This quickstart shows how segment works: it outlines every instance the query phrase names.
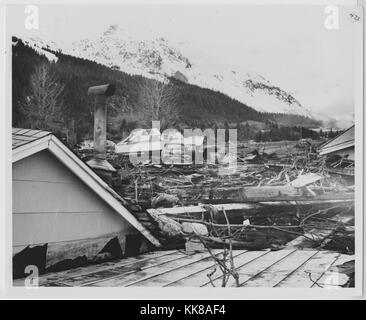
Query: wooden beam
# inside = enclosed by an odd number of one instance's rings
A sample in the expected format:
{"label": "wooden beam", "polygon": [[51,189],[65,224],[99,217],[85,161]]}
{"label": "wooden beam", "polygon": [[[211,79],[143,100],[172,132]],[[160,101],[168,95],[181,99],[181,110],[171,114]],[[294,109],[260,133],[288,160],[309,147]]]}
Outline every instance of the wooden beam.
{"label": "wooden beam", "polygon": [[199,201],[206,203],[253,203],[266,202],[287,201],[321,201],[344,200],[349,200],[354,201],[356,195],[352,192],[343,193],[329,192],[319,195],[313,196],[301,195],[299,194],[294,196],[288,195],[279,195],[275,197],[259,196],[253,196],[244,198],[239,190],[235,192],[232,192],[227,198],[221,199],[204,199]]}
{"label": "wooden beam", "polygon": [[[352,203],[355,199],[337,200],[321,200],[319,198],[311,200],[302,201],[280,201],[260,202],[256,204],[252,203],[227,203],[217,204],[211,205],[220,212],[224,210],[229,214],[232,212],[251,212],[254,210],[259,213],[263,209],[267,209],[269,208],[274,209],[277,207],[301,206],[312,205],[324,205],[331,204],[348,202]],[[158,215],[176,216],[185,215],[198,215],[207,212],[207,210],[204,205],[197,205],[193,206],[184,206],[168,208],[148,209],[145,211]]]}

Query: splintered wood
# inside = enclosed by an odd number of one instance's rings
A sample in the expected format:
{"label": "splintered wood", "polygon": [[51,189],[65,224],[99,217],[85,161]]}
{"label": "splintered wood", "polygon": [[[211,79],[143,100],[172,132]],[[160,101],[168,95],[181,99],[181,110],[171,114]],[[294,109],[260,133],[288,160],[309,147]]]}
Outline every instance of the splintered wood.
{"label": "splintered wood", "polygon": [[[230,239],[233,247],[239,249],[248,249],[252,250],[268,248],[280,248],[285,246],[314,247],[326,247],[329,243],[342,237],[346,237],[350,240],[344,243],[344,247],[340,246],[339,251],[347,253],[352,253],[354,249],[352,245],[354,234],[349,231],[349,226],[353,226],[354,220],[354,214],[353,201],[333,200],[329,202],[310,201],[295,203],[277,202],[250,204],[233,204],[192,206],[152,209],[146,209],[159,225],[159,238],[166,238],[168,242],[172,240],[172,235],[176,239],[185,239],[198,238],[204,241],[208,246],[213,247],[221,246],[228,247]],[[193,225],[205,227],[205,232],[195,232]]]}
{"label": "splintered wood", "polygon": [[[353,226],[354,206],[354,198],[353,181],[330,173],[325,165],[325,159],[309,154],[300,154],[291,158],[291,163],[273,162],[273,156],[255,151],[243,157],[239,156],[237,166],[210,165],[179,167],[167,167],[150,164],[135,169],[139,176],[134,181],[144,182],[135,193],[135,198],[139,198],[140,211],[145,211],[158,227],[155,232],[164,245],[192,240],[196,235],[183,229],[182,224],[192,223],[204,225],[208,233],[200,236],[200,240],[213,247],[222,246],[232,246],[237,249],[244,249],[283,248],[288,243],[309,247],[324,247],[328,244],[335,244],[339,238],[346,237],[348,245],[340,248],[341,252],[353,253],[353,235],[349,233],[347,227]],[[125,172],[125,179],[134,174]],[[335,216],[341,218],[337,220],[331,218]]]}
{"label": "splintered wood", "polygon": [[[177,205],[192,205],[202,203],[216,203],[251,202],[266,201],[270,199],[287,201],[296,200],[305,200],[310,197],[328,200],[337,199],[351,199],[354,195],[348,187],[353,183],[346,176],[329,172],[335,168],[326,167],[326,158],[320,158],[315,154],[297,147],[296,142],[289,146],[289,142],[275,143],[271,146],[258,144],[253,146],[245,146],[239,145],[236,163],[207,164],[167,165],[147,163],[136,166],[132,166],[127,159],[117,158],[109,160],[120,168],[115,183],[115,187],[125,198],[138,203],[145,208],[152,207],[167,207]],[[172,196],[171,202],[164,205],[157,205],[157,197],[162,194]]]}
{"label": "splintered wood", "polygon": [[319,156],[308,148],[303,149],[300,142],[289,146],[284,142],[259,145],[253,150],[239,147],[235,163],[168,165],[156,164],[149,162],[133,167],[127,160],[119,157],[110,160],[120,168],[114,187],[128,202],[128,209],[158,238],[166,249],[186,248],[189,252],[204,245],[211,248],[228,248],[252,250],[267,249],[281,249],[287,247],[331,248],[343,253],[354,253],[354,233],[351,228],[354,224],[354,182],[351,176],[335,174],[330,170],[342,170],[341,165],[326,166],[327,159]]}

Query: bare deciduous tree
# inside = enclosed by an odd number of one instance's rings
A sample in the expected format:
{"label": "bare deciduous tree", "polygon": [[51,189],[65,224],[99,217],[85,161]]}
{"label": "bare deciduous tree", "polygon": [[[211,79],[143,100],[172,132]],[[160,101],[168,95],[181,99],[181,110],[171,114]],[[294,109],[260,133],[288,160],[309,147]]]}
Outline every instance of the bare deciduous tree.
{"label": "bare deciduous tree", "polygon": [[58,82],[54,74],[50,69],[49,65],[42,63],[36,67],[30,78],[30,95],[26,97],[26,102],[24,106],[24,110],[26,117],[28,123],[32,129],[41,129],[46,130],[50,129],[53,123],[62,121],[63,96],[64,92],[64,85]]}
{"label": "bare deciduous tree", "polygon": [[144,116],[147,125],[151,125],[151,121],[160,121],[160,126],[162,130],[172,127],[179,118],[179,110],[177,106],[178,91],[174,87],[173,85],[153,80],[145,79],[140,87],[138,104],[142,109]]}

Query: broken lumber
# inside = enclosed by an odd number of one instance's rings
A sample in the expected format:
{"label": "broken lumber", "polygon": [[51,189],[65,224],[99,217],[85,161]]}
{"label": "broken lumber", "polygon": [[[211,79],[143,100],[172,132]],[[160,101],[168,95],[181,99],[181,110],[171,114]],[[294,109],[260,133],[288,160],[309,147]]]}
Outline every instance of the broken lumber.
{"label": "broken lumber", "polygon": [[291,181],[290,184],[292,187],[299,188],[304,187],[308,185],[317,181],[321,180],[323,177],[315,173],[306,173],[308,174],[303,174],[298,176],[295,180]]}
{"label": "broken lumber", "polygon": [[[217,204],[211,205],[215,208],[220,211],[224,210],[228,213],[238,211],[250,211],[255,210],[258,212],[262,208],[266,208],[270,207],[273,209],[274,207],[291,206],[321,205],[325,205],[324,206],[336,203],[341,203],[348,202],[352,203],[355,199],[337,200],[339,199],[325,200],[315,200],[311,200],[303,201],[274,201],[255,204],[251,203],[229,203]],[[204,205],[200,204],[201,205],[184,206],[180,206],[169,208],[159,208],[157,209],[153,208],[145,210],[149,213],[154,213],[157,215],[192,215],[201,214],[207,211]]]}
{"label": "broken lumber", "polygon": [[303,235],[296,238],[288,243],[286,247],[315,247],[320,245],[318,244],[326,244],[334,233],[336,232],[340,225],[350,223],[354,218],[354,214],[345,214],[341,212],[333,217],[331,220],[336,224],[333,228],[325,228],[323,229],[315,228],[311,230]]}
{"label": "broken lumber", "polygon": [[[262,202],[285,201],[306,201],[310,200],[319,201],[344,200],[354,200],[355,197],[354,192],[328,192],[320,194],[313,196],[308,193],[304,195],[302,191],[297,190],[297,191],[290,194],[281,193],[281,188],[276,195],[274,189],[267,193],[268,190],[259,191],[256,195],[257,190],[251,190],[247,192],[251,187],[234,190],[226,193],[225,192],[225,196],[219,199],[215,198],[211,199],[200,199],[201,202],[206,203],[255,203]],[[282,191],[286,190],[284,187]],[[280,186],[276,186],[277,188]],[[256,187],[252,187],[253,189]]]}
{"label": "broken lumber", "polygon": [[[174,218],[182,218],[206,220],[212,221],[212,218],[218,222],[224,222],[224,218],[223,211],[225,211],[231,223],[241,224],[244,220],[248,219],[252,222],[263,222],[268,219],[272,220],[284,219],[282,220],[292,221],[298,215],[299,211],[304,212],[315,208],[319,210],[324,209],[333,205],[351,206],[354,202],[353,198],[352,200],[335,200],[321,201],[317,200],[301,201],[280,201],[253,203],[234,203],[210,205],[203,204],[191,206],[183,206],[168,208],[151,208],[146,210],[146,214],[151,217],[158,216],[164,216]],[[211,215],[211,209],[217,212],[213,218]]]}

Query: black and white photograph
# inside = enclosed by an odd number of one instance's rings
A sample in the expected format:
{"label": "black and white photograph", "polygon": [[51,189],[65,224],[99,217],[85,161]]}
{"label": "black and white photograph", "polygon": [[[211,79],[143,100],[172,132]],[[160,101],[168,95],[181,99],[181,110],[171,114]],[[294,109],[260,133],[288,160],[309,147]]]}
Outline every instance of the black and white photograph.
{"label": "black and white photograph", "polygon": [[[45,288],[44,294],[52,288],[111,288],[143,290],[155,289],[164,296],[164,290],[194,288],[195,295],[233,292],[239,299],[256,288],[271,292],[302,289],[310,294],[361,295],[364,265],[363,250],[362,169],[363,151],[363,8],[355,4],[281,5],[248,5],[237,3],[186,4],[177,1],[173,3],[53,4],[6,4],[6,110],[9,122],[9,209],[6,216],[7,275],[11,289]],[[28,296],[38,291],[27,290]]]}

